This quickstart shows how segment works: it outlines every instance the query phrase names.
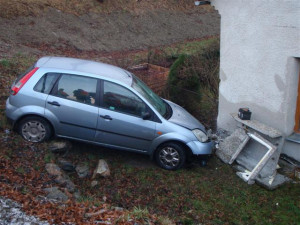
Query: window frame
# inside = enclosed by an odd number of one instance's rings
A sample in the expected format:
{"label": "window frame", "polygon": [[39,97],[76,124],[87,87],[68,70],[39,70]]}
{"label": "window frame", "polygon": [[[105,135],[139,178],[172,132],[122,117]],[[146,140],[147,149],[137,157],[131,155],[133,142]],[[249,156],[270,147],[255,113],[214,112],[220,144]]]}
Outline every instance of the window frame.
{"label": "window frame", "polygon": [[114,112],[120,113],[131,116],[143,119],[142,116],[140,116],[116,110],[112,110],[108,108],[104,107],[104,82],[108,82],[119,86],[123,88],[128,90],[129,91],[144,103],[146,107],[146,111],[148,111],[151,115],[151,116],[148,120],[156,122],[161,122],[155,113],[144,100],[139,97],[141,96],[139,96],[127,87],[120,84],[116,83],[112,81],[106,80],[101,79],[100,82],[100,103],[99,107],[102,109],[108,110]]}
{"label": "window frame", "polygon": [[294,132],[296,133],[300,133],[300,73],[299,71],[298,82],[298,93],[296,105],[295,121]]}
{"label": "window frame", "polygon": [[[57,82],[60,78],[61,77],[61,73],[57,72],[47,72],[45,73],[44,73],[36,83],[33,88],[34,91],[40,93],[48,95],[50,95],[50,94],[55,86]],[[53,84],[51,88],[50,86],[50,90],[49,93],[42,92],[37,90],[36,89],[40,81],[47,75],[49,74],[55,74],[59,75],[55,78],[55,80]]]}
{"label": "window frame", "polygon": [[[60,73],[60,74],[53,86],[49,94],[50,95],[67,100],[72,101],[79,103],[96,107],[99,107],[100,97],[99,98],[100,89],[99,91],[100,85],[100,79],[94,77],[81,75],[77,74],[65,73]],[[63,98],[59,96],[58,95],[58,86],[59,82],[64,75],[69,76],[74,76],[88,78],[93,79],[97,81],[96,87],[95,100],[95,104],[90,104],[82,102],[67,98]]]}

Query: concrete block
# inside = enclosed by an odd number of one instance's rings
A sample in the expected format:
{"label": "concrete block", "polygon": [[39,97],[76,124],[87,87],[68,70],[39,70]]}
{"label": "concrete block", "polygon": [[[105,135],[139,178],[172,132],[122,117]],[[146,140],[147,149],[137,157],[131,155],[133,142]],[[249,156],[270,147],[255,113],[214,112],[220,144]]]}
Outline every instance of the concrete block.
{"label": "concrete block", "polygon": [[223,162],[228,163],[229,163],[233,155],[237,152],[239,147],[243,142],[248,137],[246,133],[243,129],[239,128],[235,130],[231,135],[224,139],[224,141],[220,142],[219,147],[220,148],[216,150],[216,154]]}
{"label": "concrete block", "polygon": [[255,180],[256,183],[260,185],[269,190],[273,190],[284,184],[288,182],[291,182],[291,179],[283,175],[276,173],[276,174],[270,177],[266,177],[262,178],[257,177]]}
{"label": "concrete block", "polygon": [[[241,152],[236,159],[237,163],[245,167],[247,170],[252,171],[266,153],[267,152],[267,148],[259,143],[253,140],[250,140],[249,142]],[[278,149],[273,153],[271,157],[259,173],[261,177],[265,177],[272,176],[274,172],[277,168],[278,161],[280,156],[280,148],[276,148]]]}

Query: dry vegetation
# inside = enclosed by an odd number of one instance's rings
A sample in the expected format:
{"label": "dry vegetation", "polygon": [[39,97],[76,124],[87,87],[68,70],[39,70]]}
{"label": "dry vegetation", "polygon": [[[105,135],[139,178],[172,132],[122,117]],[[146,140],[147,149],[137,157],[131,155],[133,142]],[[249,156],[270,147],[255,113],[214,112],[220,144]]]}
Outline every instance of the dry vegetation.
{"label": "dry vegetation", "polygon": [[[51,7],[64,12],[73,14],[77,15],[81,15],[87,13],[108,13],[120,11],[121,12],[127,11],[135,14],[139,14],[150,10],[157,9],[179,10],[184,11],[195,9],[194,5],[194,1],[184,0],[158,0],[154,1],[146,0],[105,0],[101,3],[100,1],[96,0],[83,1],[79,0],[9,0],[11,1],[4,0],[0,0],[0,16],[6,18],[10,18],[20,16],[36,16],[42,14],[47,8]],[[211,10],[210,7],[203,6],[208,9],[206,10]]]}

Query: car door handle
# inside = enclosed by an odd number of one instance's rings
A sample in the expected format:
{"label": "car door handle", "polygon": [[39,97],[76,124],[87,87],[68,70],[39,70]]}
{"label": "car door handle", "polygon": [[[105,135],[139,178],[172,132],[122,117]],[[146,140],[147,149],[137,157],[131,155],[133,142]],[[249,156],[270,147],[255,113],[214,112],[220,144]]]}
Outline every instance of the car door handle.
{"label": "car door handle", "polygon": [[106,120],[112,120],[112,118],[108,115],[100,115],[100,117],[105,119]]}
{"label": "car door handle", "polygon": [[61,105],[57,102],[55,101],[50,102],[49,100],[47,103],[52,105],[59,106]]}

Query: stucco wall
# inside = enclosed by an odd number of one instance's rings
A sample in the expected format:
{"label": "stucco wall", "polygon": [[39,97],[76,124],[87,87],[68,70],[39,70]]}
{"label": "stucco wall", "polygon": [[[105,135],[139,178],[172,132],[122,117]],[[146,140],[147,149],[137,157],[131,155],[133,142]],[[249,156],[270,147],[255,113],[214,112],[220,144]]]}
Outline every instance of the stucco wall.
{"label": "stucco wall", "polygon": [[293,130],[294,126],[299,74],[300,40],[300,0],[294,0],[288,1],[282,0],[211,0],[212,4],[218,11],[221,16],[221,53],[220,76],[221,81],[220,86],[219,105],[218,126],[227,130],[231,130],[236,126],[229,114],[232,112],[237,112],[239,107],[249,107],[252,112],[252,118],[263,122],[280,130],[288,136]]}

